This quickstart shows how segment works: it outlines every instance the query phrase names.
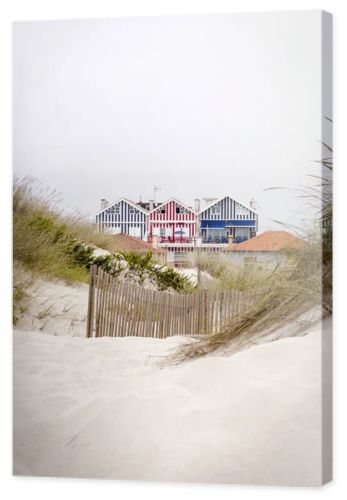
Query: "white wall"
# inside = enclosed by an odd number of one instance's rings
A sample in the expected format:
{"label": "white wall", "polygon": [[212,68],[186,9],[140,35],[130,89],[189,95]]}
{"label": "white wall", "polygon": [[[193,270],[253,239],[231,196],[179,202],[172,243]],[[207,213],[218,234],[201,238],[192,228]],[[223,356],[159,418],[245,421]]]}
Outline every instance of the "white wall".
{"label": "white wall", "polygon": [[236,251],[230,251],[223,253],[230,261],[238,265],[243,265],[247,264],[247,259],[250,258],[256,259],[252,264],[256,266],[261,266],[266,269],[272,269],[286,260],[286,256],[279,252],[258,252]]}

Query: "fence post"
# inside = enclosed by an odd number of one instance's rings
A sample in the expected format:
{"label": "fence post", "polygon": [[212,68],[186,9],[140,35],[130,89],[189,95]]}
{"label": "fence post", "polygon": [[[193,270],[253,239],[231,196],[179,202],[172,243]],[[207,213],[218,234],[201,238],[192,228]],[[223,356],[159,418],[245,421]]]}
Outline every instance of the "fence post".
{"label": "fence post", "polygon": [[88,299],[87,325],[87,330],[86,334],[87,338],[89,338],[93,336],[93,327],[94,305],[94,300],[95,292],[94,294],[95,283],[95,279],[97,271],[97,267],[94,263],[90,268],[89,292]]}
{"label": "fence post", "polygon": [[208,322],[209,316],[209,298],[208,291],[206,290],[204,290],[204,303],[203,308],[204,306],[204,313],[203,311],[204,317],[204,333],[206,334],[210,333],[209,330],[209,320]]}

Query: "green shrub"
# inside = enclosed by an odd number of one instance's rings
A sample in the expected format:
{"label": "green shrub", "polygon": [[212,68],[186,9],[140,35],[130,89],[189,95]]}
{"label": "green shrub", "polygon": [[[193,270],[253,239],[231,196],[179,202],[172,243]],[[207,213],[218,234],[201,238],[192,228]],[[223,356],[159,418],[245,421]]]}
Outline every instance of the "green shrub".
{"label": "green shrub", "polygon": [[79,243],[77,243],[72,247],[71,254],[72,252],[72,257],[74,264],[89,269],[90,265],[94,262],[95,259],[93,255],[93,248],[87,246],[87,245]]}
{"label": "green shrub", "polygon": [[159,290],[163,290],[172,289],[179,293],[189,293],[193,291],[195,287],[193,287],[188,277],[181,274],[171,268],[162,268],[157,270],[155,276],[158,287]]}
{"label": "green shrub", "polygon": [[191,284],[189,279],[176,271],[172,268],[165,266],[159,266],[155,261],[151,252],[145,254],[141,254],[134,252],[122,252],[121,254],[128,266],[128,276],[134,273],[139,278],[140,284],[147,278],[151,280],[157,287],[161,291],[169,290],[171,289],[179,293],[190,293],[194,288]]}

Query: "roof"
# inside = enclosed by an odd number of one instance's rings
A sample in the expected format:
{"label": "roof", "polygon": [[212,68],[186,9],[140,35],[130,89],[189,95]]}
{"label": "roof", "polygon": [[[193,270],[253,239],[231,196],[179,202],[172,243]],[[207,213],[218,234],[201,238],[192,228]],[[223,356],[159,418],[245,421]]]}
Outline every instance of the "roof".
{"label": "roof", "polygon": [[127,203],[137,209],[147,214],[148,212],[148,210],[147,210],[135,202],[126,198],[122,197],[116,201],[111,203],[104,208],[99,211],[96,215],[98,215],[102,213],[110,208],[115,205],[122,201],[126,202]]}
{"label": "roof", "polygon": [[150,210],[150,208],[151,202],[153,203],[153,208],[157,208],[158,206],[162,204],[162,202],[154,202],[154,200],[150,200],[152,201],[150,202],[151,201],[145,202],[140,201],[136,204],[143,208],[149,212]]}
{"label": "roof", "polygon": [[286,231],[266,231],[241,243],[230,245],[232,246],[225,250],[229,251],[233,251],[274,252],[289,249],[301,248],[305,245],[305,241]]}
{"label": "roof", "polygon": [[164,250],[158,248],[154,248],[151,244],[144,241],[138,238],[136,238],[126,234],[118,234],[113,236],[115,240],[115,247],[117,247],[117,250],[127,252],[127,251],[146,252],[163,252]]}
{"label": "roof", "polygon": [[131,205],[132,205],[137,208],[144,208],[142,209],[147,210],[139,204],[139,203],[124,197],[125,198],[121,198],[125,201]]}
{"label": "roof", "polygon": [[235,198],[229,195],[225,195],[217,199],[215,197],[214,201],[209,204],[208,204],[201,209],[199,213],[200,214],[201,214],[212,207],[213,206],[219,203],[226,198],[229,198],[234,201],[248,210],[253,212],[256,214],[257,214],[257,210],[254,208],[252,208],[248,205],[250,204],[245,204],[239,201]]}
{"label": "roof", "polygon": [[173,197],[170,198],[161,204],[157,206],[150,211],[150,213],[151,213],[168,204],[168,203],[173,201],[182,206],[191,212],[196,215],[198,213],[191,207],[190,207],[184,203],[177,199]]}

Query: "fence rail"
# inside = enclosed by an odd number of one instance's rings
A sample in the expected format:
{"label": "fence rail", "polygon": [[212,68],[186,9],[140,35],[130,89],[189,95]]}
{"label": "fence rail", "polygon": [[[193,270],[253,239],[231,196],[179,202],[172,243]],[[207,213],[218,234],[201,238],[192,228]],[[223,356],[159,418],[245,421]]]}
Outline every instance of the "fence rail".
{"label": "fence rail", "polygon": [[255,298],[236,290],[221,291],[221,292],[203,290],[197,293],[180,295],[145,289],[139,285],[127,282],[120,282],[97,266],[91,266],[87,322],[87,337],[100,337],[104,336],[117,337],[135,336],[144,337],[164,338],[177,335],[204,335],[218,332],[234,321],[250,307]]}

